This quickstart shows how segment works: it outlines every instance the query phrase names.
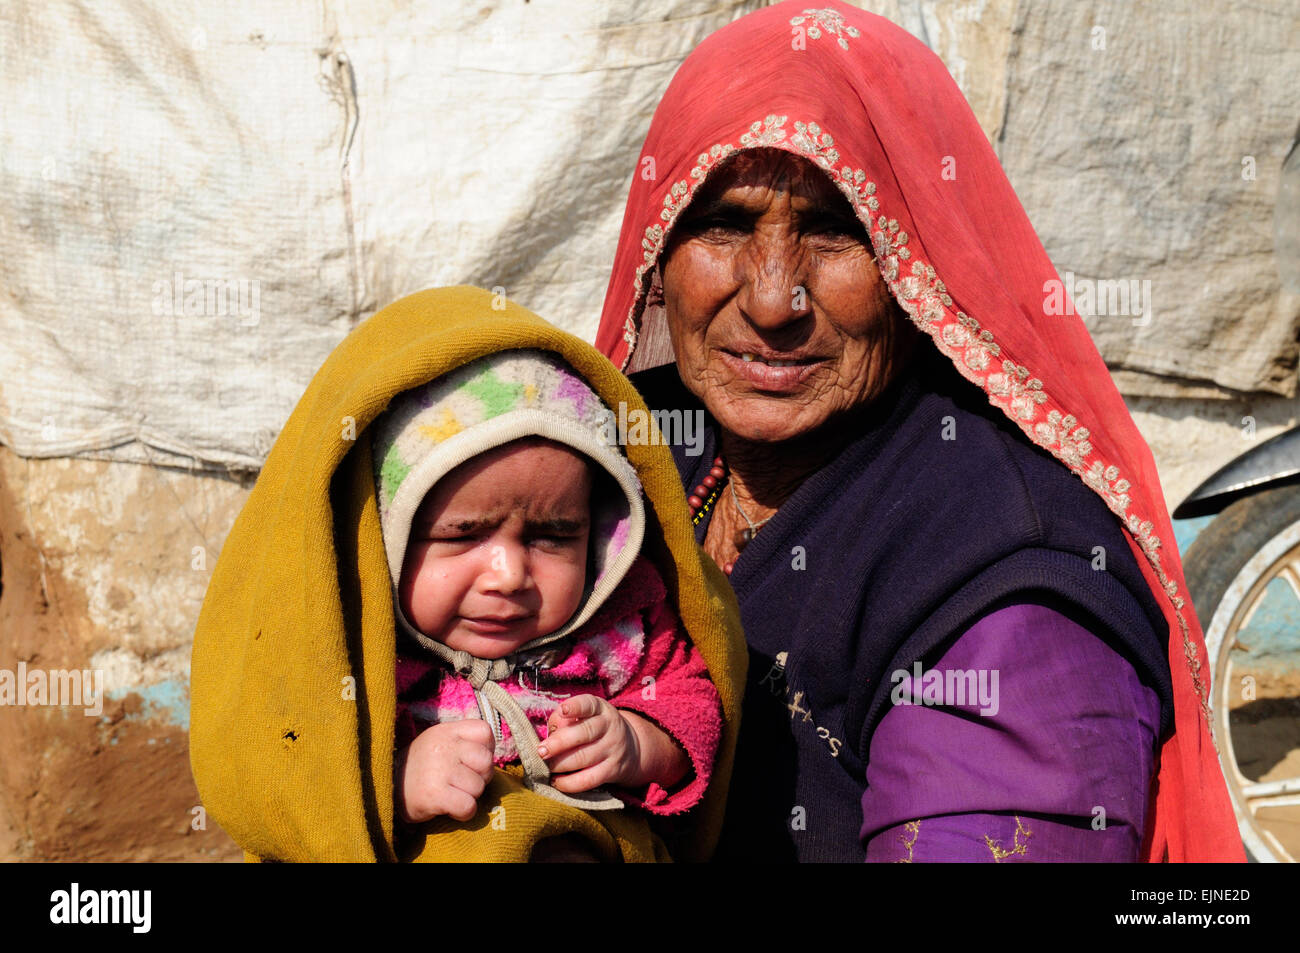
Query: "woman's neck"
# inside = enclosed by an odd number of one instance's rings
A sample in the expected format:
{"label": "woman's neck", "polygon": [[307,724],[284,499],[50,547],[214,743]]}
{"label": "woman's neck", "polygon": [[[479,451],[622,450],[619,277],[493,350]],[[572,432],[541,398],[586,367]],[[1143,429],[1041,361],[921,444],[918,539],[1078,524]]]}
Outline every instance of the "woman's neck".
{"label": "woman's neck", "polygon": [[[913,363],[909,360],[898,360],[899,366],[874,398],[838,420],[829,422],[811,433],[778,443],[752,441],[725,428],[721,429],[719,448],[741,506],[750,519],[757,521],[771,516],[808,478],[831,462],[854,440],[863,433],[864,424],[879,412],[881,397],[898,381],[901,371]],[[910,346],[905,352],[905,358],[913,357]]]}
{"label": "woman's neck", "polygon": [[779,443],[754,442],[725,429],[720,433],[720,451],[726,465],[729,477],[745,511],[755,521],[770,516],[812,475],[834,460],[853,438],[855,429],[851,426],[841,426],[830,430],[823,428],[812,434]]}

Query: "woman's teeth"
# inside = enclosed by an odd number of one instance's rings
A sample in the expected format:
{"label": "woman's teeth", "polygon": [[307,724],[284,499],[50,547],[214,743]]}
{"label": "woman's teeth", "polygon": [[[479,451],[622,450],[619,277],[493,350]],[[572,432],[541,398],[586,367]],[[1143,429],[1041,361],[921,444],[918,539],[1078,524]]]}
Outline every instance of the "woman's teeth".
{"label": "woman's teeth", "polygon": [[756,361],[769,366],[778,367],[795,366],[798,362],[794,360],[765,360],[751,353],[741,353],[741,359],[747,363]]}

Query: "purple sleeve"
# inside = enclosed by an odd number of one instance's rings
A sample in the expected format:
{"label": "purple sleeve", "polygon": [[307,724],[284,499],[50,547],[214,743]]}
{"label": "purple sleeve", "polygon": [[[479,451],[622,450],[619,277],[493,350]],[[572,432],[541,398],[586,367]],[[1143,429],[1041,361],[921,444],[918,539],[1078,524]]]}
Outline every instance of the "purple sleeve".
{"label": "purple sleeve", "polygon": [[1133,666],[1098,636],[1058,612],[1041,605],[1020,604],[988,614],[955,640],[929,668],[893,675],[892,706],[877,726],[870,745],[861,835],[868,861],[1137,861],[1154,767],[1159,701],[1155,691],[1141,683]]}

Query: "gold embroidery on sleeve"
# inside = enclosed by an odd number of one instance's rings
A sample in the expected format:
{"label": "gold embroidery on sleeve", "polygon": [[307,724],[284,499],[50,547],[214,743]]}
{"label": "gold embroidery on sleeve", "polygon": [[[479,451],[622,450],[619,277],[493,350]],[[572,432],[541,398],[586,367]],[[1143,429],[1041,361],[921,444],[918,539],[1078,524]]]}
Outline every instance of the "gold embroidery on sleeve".
{"label": "gold embroidery on sleeve", "polygon": [[1027,856],[1027,844],[1022,844],[1020,839],[1022,834],[1026,837],[1032,836],[1032,831],[1024,826],[1020,817],[1016,815],[1016,829],[1014,833],[1014,846],[1010,849],[1005,849],[999,844],[994,842],[989,836],[985,835],[986,844],[992,855],[995,863],[999,863],[1007,857],[1015,855]]}
{"label": "gold embroidery on sleeve", "polygon": [[[916,841],[919,836],[920,820],[918,819],[904,825],[905,834],[900,834],[899,836],[907,853],[906,858],[900,858],[894,862],[901,863],[913,863],[913,854]],[[909,840],[907,834],[911,835]]]}

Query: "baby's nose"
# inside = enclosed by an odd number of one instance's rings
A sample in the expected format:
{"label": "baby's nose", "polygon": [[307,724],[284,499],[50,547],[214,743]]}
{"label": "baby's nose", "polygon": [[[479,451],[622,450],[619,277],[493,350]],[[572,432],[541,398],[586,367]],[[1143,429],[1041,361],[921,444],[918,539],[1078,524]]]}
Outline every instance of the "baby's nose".
{"label": "baby's nose", "polygon": [[486,584],[493,591],[509,594],[525,588],[528,581],[528,569],[526,551],[523,546],[505,542],[497,542],[490,545],[488,556],[488,564]]}

